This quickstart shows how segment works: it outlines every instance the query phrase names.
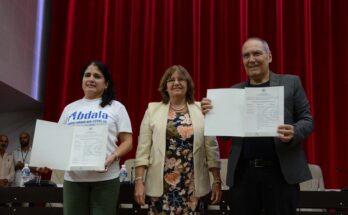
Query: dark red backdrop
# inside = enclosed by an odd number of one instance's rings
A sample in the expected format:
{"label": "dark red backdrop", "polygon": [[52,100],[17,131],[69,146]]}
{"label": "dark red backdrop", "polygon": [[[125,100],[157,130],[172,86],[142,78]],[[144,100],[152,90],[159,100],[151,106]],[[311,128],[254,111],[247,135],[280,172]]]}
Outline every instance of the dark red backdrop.
{"label": "dark red backdrop", "polygon": [[[63,108],[66,104],[82,97],[82,93],[79,73],[81,66],[93,59],[100,59],[109,65],[116,83],[117,99],[125,105],[130,115],[134,132],[134,144],[136,149],[139,126],[148,102],[161,99],[157,90],[160,78],[166,68],[173,64],[181,64],[189,70],[195,82],[196,99],[200,100],[206,93],[206,89],[227,87],[246,79],[241,62],[240,48],[242,43],[247,37],[258,36],[268,41],[273,54],[273,62],[270,66],[274,72],[295,74],[300,76],[310,101],[315,123],[315,132],[304,144],[310,162],[318,164],[322,167],[327,188],[340,188],[348,185],[348,164],[346,157],[348,153],[348,145],[346,141],[347,128],[348,68],[347,64],[348,54],[348,0],[260,0],[256,1],[240,0],[164,0],[57,0],[52,2],[51,24],[44,119],[54,121],[58,119]],[[230,142],[220,142],[222,157],[227,157]],[[133,151],[128,157],[135,156]]]}

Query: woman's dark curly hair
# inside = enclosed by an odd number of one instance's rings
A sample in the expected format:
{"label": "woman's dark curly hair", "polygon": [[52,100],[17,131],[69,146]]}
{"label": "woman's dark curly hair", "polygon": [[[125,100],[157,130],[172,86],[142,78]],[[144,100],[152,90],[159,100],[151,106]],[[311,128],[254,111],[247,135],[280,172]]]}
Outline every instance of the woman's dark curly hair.
{"label": "woman's dark curly hair", "polygon": [[168,79],[170,79],[173,73],[177,71],[178,73],[184,77],[187,83],[186,101],[190,104],[194,103],[194,84],[192,79],[190,75],[186,69],[183,66],[179,65],[173,65],[167,69],[161,79],[160,84],[158,89],[162,96],[162,102],[166,104],[168,104],[169,100],[170,100],[169,95],[167,91],[167,83]]}
{"label": "woman's dark curly hair", "polygon": [[111,105],[113,99],[114,101],[115,97],[115,94],[114,85],[112,80],[111,75],[106,65],[103,63],[99,61],[94,60],[84,66],[80,73],[81,79],[83,79],[84,75],[85,72],[88,67],[88,66],[93,65],[97,67],[99,71],[103,74],[105,81],[106,85],[107,83],[107,87],[105,90],[102,95],[102,100],[100,104],[101,107],[105,107],[107,105]]}

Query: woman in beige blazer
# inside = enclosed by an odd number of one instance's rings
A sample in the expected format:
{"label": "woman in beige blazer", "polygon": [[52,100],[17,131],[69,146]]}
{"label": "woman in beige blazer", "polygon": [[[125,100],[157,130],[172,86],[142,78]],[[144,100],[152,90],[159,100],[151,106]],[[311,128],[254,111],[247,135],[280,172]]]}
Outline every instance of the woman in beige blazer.
{"label": "woman in beige blazer", "polygon": [[150,210],[151,214],[192,214],[203,212],[204,206],[200,199],[211,191],[209,175],[209,170],[212,172],[214,179],[211,198],[213,204],[218,203],[221,198],[220,157],[218,144],[215,137],[204,137],[204,117],[201,112],[200,103],[194,101],[194,88],[192,78],[184,67],[180,66],[173,66],[167,69],[161,80],[159,90],[162,95],[162,102],[149,103],[141,125],[138,146],[136,154],[135,167],[135,200],[141,205],[145,205],[145,194],[151,197]]}

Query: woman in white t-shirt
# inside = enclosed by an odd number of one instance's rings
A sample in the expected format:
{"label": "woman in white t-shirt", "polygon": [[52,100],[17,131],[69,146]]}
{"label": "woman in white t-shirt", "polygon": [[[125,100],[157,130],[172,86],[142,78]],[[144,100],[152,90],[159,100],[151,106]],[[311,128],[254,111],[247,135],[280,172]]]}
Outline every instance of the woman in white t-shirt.
{"label": "woman in white t-shirt", "polygon": [[67,171],[64,176],[63,197],[65,215],[87,214],[96,215],[115,215],[120,185],[118,178],[119,174],[119,158],[128,153],[132,148],[132,132],[130,120],[127,112],[124,106],[119,102],[113,99],[115,96],[113,83],[108,69],[105,64],[97,61],[91,61],[81,72],[82,84],[82,88],[84,92],[84,97],[66,106],[59,120],[60,123],[77,126],[85,126],[106,124],[108,128],[107,147],[107,151],[105,163],[105,171]]}

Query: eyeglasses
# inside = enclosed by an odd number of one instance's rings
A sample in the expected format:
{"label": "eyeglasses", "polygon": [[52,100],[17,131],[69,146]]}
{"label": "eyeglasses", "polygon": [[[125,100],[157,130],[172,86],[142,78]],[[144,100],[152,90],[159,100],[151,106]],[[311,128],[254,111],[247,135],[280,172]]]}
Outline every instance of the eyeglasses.
{"label": "eyeglasses", "polygon": [[175,83],[175,81],[178,81],[179,83],[183,83],[187,80],[184,78],[180,78],[174,79],[176,78],[171,78],[167,80],[167,83]]}

